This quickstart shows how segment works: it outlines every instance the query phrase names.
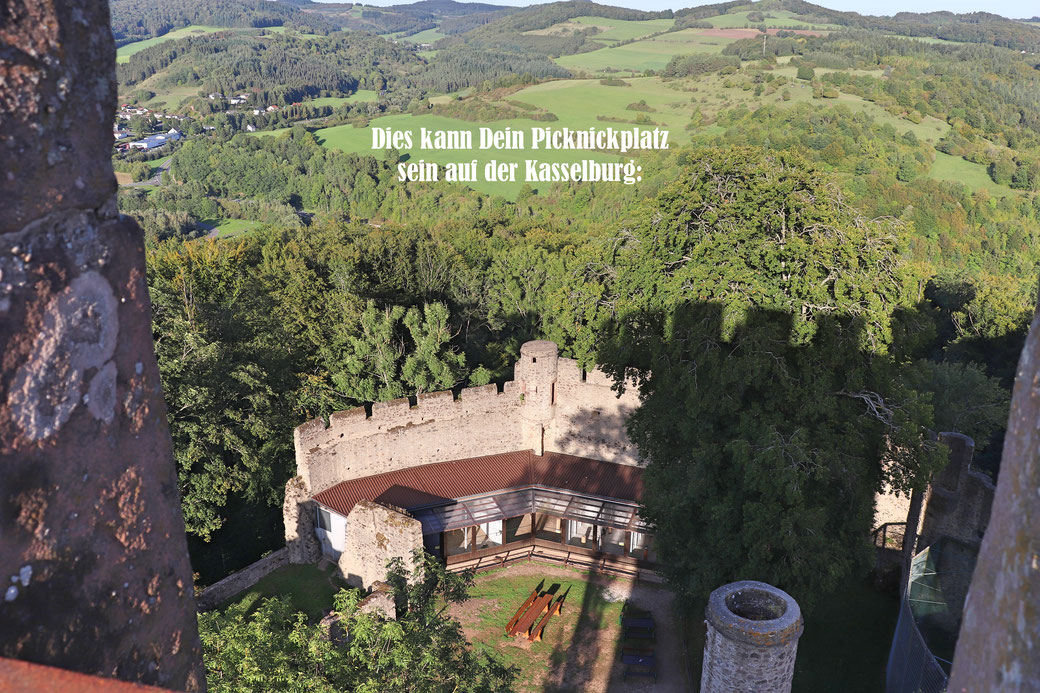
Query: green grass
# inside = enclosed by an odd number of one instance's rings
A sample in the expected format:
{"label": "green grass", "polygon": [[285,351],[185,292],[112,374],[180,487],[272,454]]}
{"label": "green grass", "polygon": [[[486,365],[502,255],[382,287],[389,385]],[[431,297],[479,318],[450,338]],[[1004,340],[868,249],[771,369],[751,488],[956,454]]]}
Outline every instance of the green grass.
{"label": "green grass", "polygon": [[283,566],[262,579],[251,588],[231,598],[220,609],[233,602],[245,602],[248,608],[258,606],[263,599],[277,596],[287,598],[295,609],[306,613],[310,619],[317,619],[332,608],[332,598],[340,589],[348,587],[343,581],[311,564]]}
{"label": "green grass", "polygon": [[217,238],[228,238],[238,236],[249,232],[261,226],[260,222],[237,219],[221,219],[210,221],[216,227],[217,233]]}
{"label": "green grass", "polygon": [[371,90],[359,90],[348,97],[324,97],[307,100],[304,104],[310,106],[338,106],[345,103],[366,102],[374,101],[378,100],[378,92]]}
{"label": "green grass", "polygon": [[447,36],[436,28],[432,28],[409,36],[399,38],[399,40],[407,41],[411,43],[432,43]]}
{"label": "green grass", "polygon": [[638,38],[669,29],[674,23],[675,19],[659,19],[639,21],[611,19],[597,16],[583,16],[574,18],[568,21],[558,23],[545,29],[528,31],[527,34],[544,35],[564,34],[569,35],[575,31],[579,31],[589,27],[597,27],[602,30],[591,38],[596,41],[609,46],[621,41]]}
{"label": "green grass", "polygon": [[992,194],[1001,196],[1015,194],[1009,186],[996,183],[990,178],[986,166],[968,161],[964,159],[937,151],[935,160],[928,176],[934,179],[959,182],[973,190],[984,190]]}
{"label": "green grass", "polygon": [[[884,690],[884,672],[898,613],[898,600],[894,595],[878,592],[867,582],[849,584],[845,589],[820,597],[815,608],[807,613],[803,611],[804,631],[799,641],[792,689],[801,693],[875,693]],[[704,642],[704,604],[700,603],[686,614],[686,641],[691,680],[700,681]]]}
{"label": "green grass", "polygon": [[795,14],[789,11],[768,10],[763,12],[774,17],[766,18],[764,22],[752,23],[747,18],[750,11],[740,12],[709,17],[703,20],[710,23],[716,28],[743,28],[747,26],[754,28],[761,26],[768,28],[793,28],[808,30],[811,26],[821,30],[836,29],[841,28],[835,25],[819,24],[812,24],[801,19]]}
{"label": "green grass", "polygon": [[199,95],[201,86],[197,85],[184,85],[168,87],[160,87],[148,84],[148,82],[155,79],[155,76],[137,86],[138,89],[149,89],[156,93],[153,98],[139,105],[152,109],[156,103],[163,103],[171,109],[176,109],[184,101]]}
{"label": "green grass", "polygon": [[577,629],[598,631],[617,624],[622,608],[622,602],[608,602],[603,598],[601,586],[588,582],[588,573],[572,570],[573,578],[550,577],[545,580],[543,590],[559,584],[557,595],[566,593],[562,614],[550,619],[541,642],[522,647],[515,646],[515,639],[504,635],[504,626],[539,583],[539,579],[531,575],[511,575],[509,568],[500,568],[481,573],[470,592],[470,599],[475,608],[463,611],[472,615],[463,619],[468,631],[476,631],[470,640],[475,649],[494,652],[504,663],[518,667],[517,690],[534,693],[549,689],[543,687],[543,680],[550,667],[565,663],[571,642],[565,635]]}
{"label": "green grass", "polygon": [[674,141],[684,141],[689,138],[683,128],[689,120],[692,108],[689,99],[690,95],[671,86],[682,84],[677,82],[668,83],[657,77],[625,79],[632,87],[611,87],[600,84],[598,80],[559,80],[528,87],[512,95],[511,99],[527,103],[552,112],[560,119],[554,126],[578,128],[615,126],[620,128],[626,125],[596,121],[597,115],[633,120],[640,113],[626,109],[629,104],[643,100],[656,111],[646,114],[652,121],[668,128]]}
{"label": "green grass", "polygon": [[221,31],[227,31],[227,28],[198,25],[192,25],[171,31],[161,36],[127,44],[118,48],[116,54],[116,63],[126,63],[132,55],[144,49],[167,41]]}
{"label": "green grass", "polygon": [[[488,127],[498,130],[508,128],[524,130],[527,148],[522,150],[479,150],[478,131],[482,124],[434,115],[395,115],[373,119],[370,127],[359,129],[350,124],[317,130],[315,134],[323,145],[330,148],[382,157],[383,150],[371,150],[372,127],[389,127],[395,130],[412,130],[413,148],[400,151],[411,155],[406,164],[417,163],[421,160],[441,164],[441,175],[443,180],[444,164],[452,162],[469,162],[475,158],[478,162],[478,181],[466,184],[481,192],[500,195],[513,200],[524,185],[524,159],[535,159],[542,162],[576,162],[586,158],[601,162],[618,161],[618,157],[591,151],[569,150],[530,150],[530,128],[542,125],[526,119],[496,121]],[[473,133],[474,149],[453,151],[420,150],[419,131],[424,127],[430,130],[467,130]],[[502,163],[518,163],[516,180],[509,182],[488,182],[483,179],[484,164],[492,160]],[[530,183],[535,190],[547,188],[549,184]],[[562,123],[546,123],[545,126],[560,127]]]}
{"label": "green grass", "polygon": [[557,58],[556,62],[563,67],[597,73],[603,73],[606,68],[632,72],[642,72],[648,69],[657,70],[663,69],[674,55],[686,55],[694,53],[720,53],[725,46],[731,43],[736,39],[701,35],[697,29],[685,29],[680,31],[667,33],[657,37],[615,47],[609,47],[590,52]]}

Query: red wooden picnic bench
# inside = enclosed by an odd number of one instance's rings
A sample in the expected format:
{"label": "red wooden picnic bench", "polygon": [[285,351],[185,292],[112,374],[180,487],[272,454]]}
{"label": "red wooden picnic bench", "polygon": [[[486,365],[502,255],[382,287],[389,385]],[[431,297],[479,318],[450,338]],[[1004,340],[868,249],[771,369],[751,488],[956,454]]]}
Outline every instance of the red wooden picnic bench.
{"label": "red wooden picnic bench", "polygon": [[534,628],[532,630],[529,636],[529,640],[533,642],[540,642],[545,628],[550,618],[554,615],[562,612],[562,606],[564,595],[560,595]]}
{"label": "red wooden picnic bench", "polygon": [[511,619],[510,619],[505,628],[506,635],[515,635],[514,629],[526,611],[535,601],[538,597],[538,589],[535,589],[520,607]]}
{"label": "red wooden picnic bench", "polygon": [[553,595],[546,593],[537,598],[514,627],[510,635],[522,635],[529,636],[531,630],[535,622],[541,614],[549,608]]}

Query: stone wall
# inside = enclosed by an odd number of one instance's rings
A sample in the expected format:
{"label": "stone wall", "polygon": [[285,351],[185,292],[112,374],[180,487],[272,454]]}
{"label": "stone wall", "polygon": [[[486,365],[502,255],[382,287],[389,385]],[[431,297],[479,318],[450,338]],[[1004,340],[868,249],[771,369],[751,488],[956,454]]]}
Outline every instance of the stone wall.
{"label": "stone wall", "polygon": [[238,571],[205,588],[196,598],[196,602],[200,611],[205,611],[215,608],[237,594],[251,587],[275,570],[288,564],[289,553],[287,548],[281,548]]}
{"label": "stone wall", "polygon": [[545,449],[572,455],[631,465],[640,465],[638,451],[628,437],[625,425],[627,419],[639,406],[638,392],[630,385],[620,399],[612,388],[613,379],[597,369],[586,373],[579,368],[577,362],[571,359],[559,358],[556,385],[556,412],[546,431]]}
{"label": "stone wall", "polygon": [[142,231],[133,220],[118,214],[115,180],[110,161],[116,100],[115,59],[108,3],[91,0],[0,0],[0,355],[0,561],[4,598],[0,603],[0,656],[180,690],[200,690],[205,686],[190,567],[165,406],[153,344]]}
{"label": "stone wall", "polygon": [[357,503],[347,517],[344,547],[337,564],[342,575],[351,586],[367,589],[386,577],[386,564],[392,558],[398,557],[404,559],[405,568],[410,571],[414,566],[412,551],[423,546],[421,522],[405,514],[378,503],[362,500]]}
{"label": "stone wall", "polygon": [[987,475],[971,467],[975,441],[966,436],[954,433],[941,433],[941,440],[950,447],[949,463],[943,470],[936,474],[927,490],[924,501],[917,552],[945,536],[972,546],[979,546],[989,520],[995,489],[994,485]]}
{"label": "stone wall", "polygon": [[298,474],[306,488],[313,494],[343,481],[424,464],[505,452],[521,449],[519,410],[521,400],[512,383],[507,383],[504,392],[499,393],[495,385],[464,389],[457,400],[450,391],[421,394],[413,407],[407,398],[373,404],[370,417],[363,407],[333,414],[328,429],[320,418],[299,426],[294,433]]}

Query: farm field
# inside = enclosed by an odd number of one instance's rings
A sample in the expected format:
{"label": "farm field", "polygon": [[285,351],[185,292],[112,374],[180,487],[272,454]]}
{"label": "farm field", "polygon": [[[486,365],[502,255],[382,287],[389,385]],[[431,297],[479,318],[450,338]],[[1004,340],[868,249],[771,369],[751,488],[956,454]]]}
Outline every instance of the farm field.
{"label": "farm field", "polygon": [[432,28],[409,36],[400,37],[399,40],[407,41],[411,43],[432,43],[447,36],[441,32],[436,28]]}
{"label": "farm field", "polygon": [[[677,88],[685,82],[665,81],[658,77],[626,78],[631,87],[616,87],[601,85],[598,80],[559,80],[528,87],[513,94],[511,98],[553,112],[560,119],[555,125],[579,128],[595,125],[605,127],[613,124],[596,120],[597,115],[632,120],[641,114],[670,131],[674,142],[689,140],[683,128],[690,119],[692,108],[689,94]],[[644,100],[655,112],[628,111],[627,105]],[[615,123],[615,127],[625,127],[624,123]]]}
{"label": "farm field", "polygon": [[[371,149],[373,127],[379,127],[413,131],[413,149],[400,149],[400,153],[410,155],[405,163],[432,162],[440,164],[442,177],[444,172],[443,165],[452,162],[469,162],[476,158],[480,170],[479,181],[466,184],[479,191],[514,199],[524,185],[524,160],[535,159],[541,162],[554,162],[569,163],[587,159],[603,162],[619,161],[619,157],[592,151],[568,150],[477,150],[480,124],[447,117],[431,115],[394,115],[373,119],[369,127],[357,128],[350,124],[317,130],[315,135],[323,146],[343,151],[382,157],[382,153]],[[421,150],[418,138],[419,130],[424,127],[430,130],[465,130],[473,133],[474,151]],[[483,179],[483,166],[492,160],[502,163],[518,163],[517,180],[509,182],[488,182]],[[484,126],[500,130],[508,128],[525,131],[525,145],[530,146],[530,129],[543,124],[526,119],[500,120]],[[532,183],[531,187],[537,190],[546,188],[549,184]],[[564,127],[564,122],[547,124],[553,127]]]}
{"label": "farm field", "polygon": [[189,25],[189,26],[171,31],[161,36],[127,44],[118,48],[116,52],[116,63],[128,62],[132,55],[147,48],[167,41],[180,39],[203,34],[230,30],[223,27],[216,27],[197,25]]}
{"label": "farm field", "polygon": [[934,163],[928,176],[934,179],[960,182],[970,189],[975,190],[984,190],[992,194],[1003,196],[1016,193],[1010,187],[994,182],[989,175],[986,166],[968,161],[962,158],[936,151]]}
{"label": "farm field", "polygon": [[614,47],[608,47],[590,52],[556,58],[557,64],[569,69],[584,70],[595,73],[605,73],[610,70],[637,73],[650,69],[655,70],[663,69],[668,63],[672,56],[696,53],[720,53],[725,46],[731,43],[736,39],[720,36],[704,35],[705,30],[685,29],[675,32],[670,32],[653,38]]}
{"label": "farm field", "polygon": [[703,20],[710,23],[716,28],[743,28],[747,26],[754,27],[763,26],[767,28],[791,28],[806,30],[813,28],[821,30],[836,30],[842,28],[836,25],[818,24],[812,24],[801,19],[792,12],[784,10],[770,10],[764,13],[771,16],[760,22],[755,23],[748,20],[749,11],[731,13],[709,17]]}
{"label": "farm field", "polygon": [[348,97],[322,97],[308,100],[303,102],[305,105],[314,106],[337,106],[348,103],[376,101],[378,98],[378,93],[373,90],[359,90]]}
{"label": "farm field", "polygon": [[575,32],[594,26],[602,30],[591,39],[606,45],[612,45],[625,40],[639,38],[670,29],[674,23],[675,19],[659,19],[640,21],[622,20],[593,16],[580,16],[567,21],[558,23],[548,28],[524,32],[533,35],[553,35],[560,34],[569,35]]}

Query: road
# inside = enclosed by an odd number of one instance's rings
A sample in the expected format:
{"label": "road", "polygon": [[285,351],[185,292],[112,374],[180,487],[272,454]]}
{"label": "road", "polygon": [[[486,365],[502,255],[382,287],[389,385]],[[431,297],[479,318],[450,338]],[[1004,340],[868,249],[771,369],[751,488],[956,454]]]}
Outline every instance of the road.
{"label": "road", "polygon": [[145,181],[137,182],[127,184],[123,187],[136,187],[161,185],[163,174],[169,170],[172,159],[172,157],[167,159],[158,168],[155,175]]}

